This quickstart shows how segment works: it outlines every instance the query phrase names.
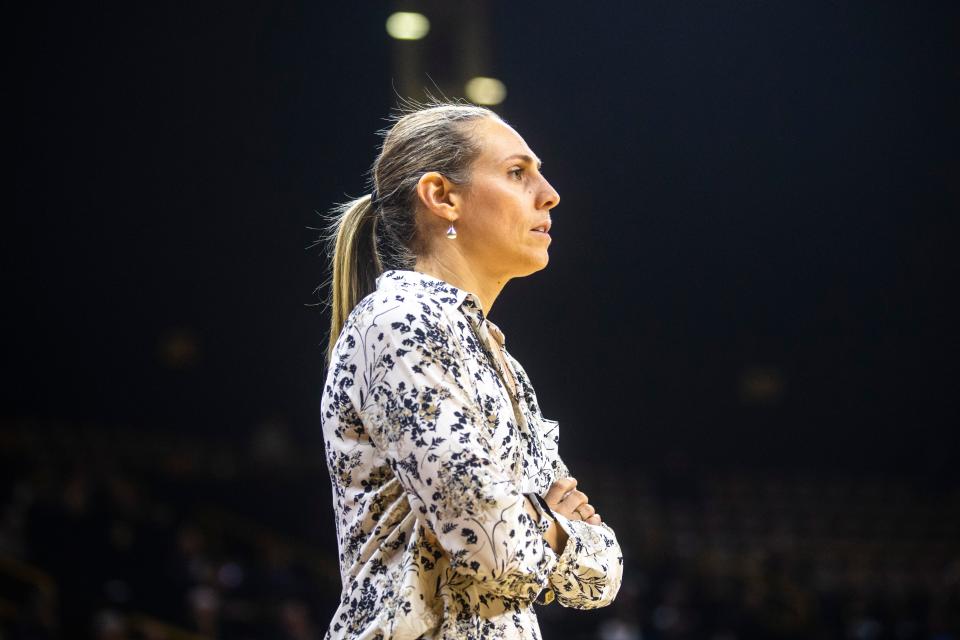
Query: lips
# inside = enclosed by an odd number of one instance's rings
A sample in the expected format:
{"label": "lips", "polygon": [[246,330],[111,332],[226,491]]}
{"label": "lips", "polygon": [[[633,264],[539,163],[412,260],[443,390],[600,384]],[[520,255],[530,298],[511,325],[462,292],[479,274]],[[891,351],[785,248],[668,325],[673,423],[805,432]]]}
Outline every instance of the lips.
{"label": "lips", "polygon": [[549,233],[551,226],[552,228],[552,223],[549,219],[532,228],[532,231],[543,233]]}

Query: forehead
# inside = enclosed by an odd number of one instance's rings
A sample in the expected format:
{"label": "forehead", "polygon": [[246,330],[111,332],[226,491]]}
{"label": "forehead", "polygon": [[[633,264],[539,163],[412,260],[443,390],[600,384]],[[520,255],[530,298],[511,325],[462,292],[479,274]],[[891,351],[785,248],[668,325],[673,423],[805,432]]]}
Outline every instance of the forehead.
{"label": "forehead", "polygon": [[481,149],[480,160],[497,163],[513,155],[522,154],[537,158],[522,137],[511,127],[502,121],[492,118],[485,118],[476,125],[475,134],[481,142]]}

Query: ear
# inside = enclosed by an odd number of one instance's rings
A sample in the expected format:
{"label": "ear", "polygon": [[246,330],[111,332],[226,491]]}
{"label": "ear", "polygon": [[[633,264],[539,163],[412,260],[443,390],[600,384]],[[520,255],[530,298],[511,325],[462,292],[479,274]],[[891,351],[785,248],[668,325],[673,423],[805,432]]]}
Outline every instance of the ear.
{"label": "ear", "polygon": [[456,185],[438,172],[427,172],[421,176],[417,184],[417,194],[420,201],[428,212],[448,222],[455,222],[460,215],[458,194],[455,194]]}

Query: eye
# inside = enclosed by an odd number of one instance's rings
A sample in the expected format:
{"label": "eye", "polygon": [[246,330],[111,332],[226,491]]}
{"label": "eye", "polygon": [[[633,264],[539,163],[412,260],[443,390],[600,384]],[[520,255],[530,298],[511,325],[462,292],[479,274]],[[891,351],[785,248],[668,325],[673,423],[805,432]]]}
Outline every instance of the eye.
{"label": "eye", "polygon": [[523,174],[524,170],[522,167],[518,167],[512,169],[508,171],[508,174],[511,175],[514,179],[518,180],[522,179]]}

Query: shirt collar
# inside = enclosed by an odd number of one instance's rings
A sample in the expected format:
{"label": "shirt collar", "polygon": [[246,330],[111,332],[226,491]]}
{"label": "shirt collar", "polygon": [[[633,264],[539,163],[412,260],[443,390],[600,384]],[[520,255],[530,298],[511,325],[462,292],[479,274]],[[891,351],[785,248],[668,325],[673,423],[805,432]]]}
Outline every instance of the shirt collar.
{"label": "shirt collar", "polygon": [[[487,325],[492,325],[485,318],[479,299],[475,294],[458,288],[444,281],[416,271],[406,270],[387,270],[376,278],[377,290],[399,289],[407,291],[427,293],[442,304],[459,309],[477,326],[482,326],[486,320]],[[497,327],[494,333],[499,335],[498,341],[502,343],[502,334]]]}

